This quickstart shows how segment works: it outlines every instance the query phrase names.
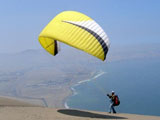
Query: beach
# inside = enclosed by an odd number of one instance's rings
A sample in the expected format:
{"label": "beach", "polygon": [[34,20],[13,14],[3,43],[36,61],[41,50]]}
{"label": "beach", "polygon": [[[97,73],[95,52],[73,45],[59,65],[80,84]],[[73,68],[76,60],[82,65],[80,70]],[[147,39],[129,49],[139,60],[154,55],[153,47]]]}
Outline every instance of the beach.
{"label": "beach", "polygon": [[64,107],[68,109],[69,107],[68,103],[67,105],[67,100],[71,97],[77,95],[78,93],[75,88],[76,87],[82,84],[84,84],[93,80],[97,80],[95,79],[105,74],[107,73],[103,71],[100,71],[92,73],[90,77],[87,79],[81,80],[74,84],[70,86],[70,88],[71,94],[70,94],[63,100],[64,102]]}

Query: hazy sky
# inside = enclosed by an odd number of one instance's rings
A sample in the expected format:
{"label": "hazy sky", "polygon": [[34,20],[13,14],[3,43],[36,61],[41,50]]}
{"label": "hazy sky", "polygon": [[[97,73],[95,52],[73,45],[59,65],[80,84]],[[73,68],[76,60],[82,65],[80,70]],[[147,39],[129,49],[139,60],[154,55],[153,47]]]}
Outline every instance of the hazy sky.
{"label": "hazy sky", "polygon": [[88,15],[99,23],[106,32],[110,39],[111,45],[118,44],[141,44],[148,43],[146,44],[155,43],[160,43],[160,0],[0,0],[0,37],[0,53],[7,52],[15,52],[24,50],[29,49],[36,49],[41,47],[38,41],[38,36],[41,31],[48,23],[51,19],[59,13],[65,10],[73,10],[81,12]]}

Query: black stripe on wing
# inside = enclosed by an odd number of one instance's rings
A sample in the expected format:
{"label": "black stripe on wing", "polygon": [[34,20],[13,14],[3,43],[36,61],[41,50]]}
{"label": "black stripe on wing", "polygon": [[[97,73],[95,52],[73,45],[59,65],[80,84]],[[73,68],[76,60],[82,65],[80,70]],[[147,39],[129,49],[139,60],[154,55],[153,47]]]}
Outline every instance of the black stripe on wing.
{"label": "black stripe on wing", "polygon": [[71,24],[81,28],[85,30],[94,36],[98,41],[101,45],[103,49],[104,53],[104,60],[105,60],[107,52],[108,52],[108,48],[107,45],[101,37],[96,33],[90,29],[87,28],[83,26],[77,25],[77,24],[66,21],[61,21],[63,22]]}

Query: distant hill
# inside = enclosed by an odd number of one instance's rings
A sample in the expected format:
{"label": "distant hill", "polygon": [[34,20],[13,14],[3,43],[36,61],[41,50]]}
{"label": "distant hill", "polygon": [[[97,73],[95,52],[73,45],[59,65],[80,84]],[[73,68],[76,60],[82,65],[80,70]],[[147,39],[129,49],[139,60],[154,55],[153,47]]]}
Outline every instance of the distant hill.
{"label": "distant hill", "polygon": [[117,61],[121,60],[134,59],[145,58],[145,57],[149,58],[156,57],[160,57],[160,44],[147,44],[145,45],[123,45],[125,46],[119,45],[111,45],[111,47],[109,51],[107,56],[106,61],[102,62],[102,61],[88,54],[74,48],[63,45],[62,44],[62,48],[59,54],[55,56],[53,56],[46,52],[45,50],[41,49],[31,49],[23,51],[18,53],[14,53],[0,54],[0,70],[5,70],[5,69],[9,70],[16,69],[20,69],[41,66],[50,66],[63,68],[65,67],[69,68],[79,66],[87,67],[87,68],[91,67],[96,64],[100,64],[102,65],[107,62]]}

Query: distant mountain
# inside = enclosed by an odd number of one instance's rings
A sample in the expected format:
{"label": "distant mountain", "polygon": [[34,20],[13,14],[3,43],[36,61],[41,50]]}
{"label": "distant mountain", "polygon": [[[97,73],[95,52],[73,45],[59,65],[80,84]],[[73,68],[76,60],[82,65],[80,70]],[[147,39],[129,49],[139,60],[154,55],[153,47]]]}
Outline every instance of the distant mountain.
{"label": "distant mountain", "polygon": [[123,60],[134,59],[138,59],[147,57],[148,58],[156,57],[160,57],[160,44],[152,44],[146,45],[148,44],[144,45],[129,45],[124,46],[116,45],[118,46],[111,45],[111,47],[108,53],[106,60],[104,62],[88,54],[74,48],[64,46],[60,52],[60,53],[55,56],[53,56],[46,52],[45,50],[41,49],[31,49],[23,51],[18,53],[6,54],[0,54],[0,70],[4,70],[7,69],[7,70],[28,68],[32,67],[51,66],[57,68],[65,68],[65,67],[74,69],[74,67],[82,67],[90,69],[94,66],[98,65],[102,65],[108,62]]}
{"label": "distant mountain", "polygon": [[131,45],[118,45],[112,46],[109,52],[108,61],[118,61],[123,60],[136,59],[151,58],[156,58],[154,57],[160,58],[160,43],[156,43],[158,44],[147,44]]}

